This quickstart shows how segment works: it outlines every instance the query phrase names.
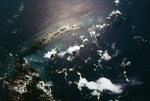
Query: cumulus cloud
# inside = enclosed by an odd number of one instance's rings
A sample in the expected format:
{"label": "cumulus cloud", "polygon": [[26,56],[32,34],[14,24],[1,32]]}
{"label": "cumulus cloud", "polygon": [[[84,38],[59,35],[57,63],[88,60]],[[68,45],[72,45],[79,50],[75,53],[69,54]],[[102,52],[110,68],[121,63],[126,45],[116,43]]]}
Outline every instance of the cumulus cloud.
{"label": "cumulus cloud", "polygon": [[113,93],[119,94],[123,92],[123,86],[121,85],[117,85],[112,83],[109,79],[104,77],[100,78],[96,81],[89,81],[85,79],[87,78],[82,78],[80,73],[77,74],[80,76],[80,79],[77,85],[79,90],[82,90],[83,87],[87,87],[88,89],[92,90],[92,93],[90,93],[94,96],[97,96],[98,101],[100,98],[101,91],[102,92],[104,91],[107,90]]}
{"label": "cumulus cloud", "polygon": [[50,51],[45,54],[44,53],[44,58],[48,58],[51,59],[52,55],[58,54],[57,53],[56,49],[53,49]]}
{"label": "cumulus cloud", "polygon": [[121,85],[117,85],[113,84],[110,80],[104,77],[98,79],[96,82],[92,81],[88,81],[84,78],[81,77],[78,83],[78,87],[81,91],[83,87],[86,87],[91,90],[95,91],[95,90],[100,93],[101,92],[105,91],[103,90],[108,90],[114,93],[122,93],[123,89],[122,91],[122,86]]}
{"label": "cumulus cloud", "polygon": [[114,15],[117,16],[123,14],[118,10],[113,10],[109,16],[107,17],[106,18],[106,19],[110,19],[112,15],[113,17]]}
{"label": "cumulus cloud", "polygon": [[107,53],[109,52],[105,51],[101,58],[102,59],[106,60],[107,61],[111,59],[111,56]]}
{"label": "cumulus cloud", "polygon": [[108,90],[115,93],[120,93],[124,90],[122,90],[122,86],[120,85],[116,85],[112,83],[109,79],[103,77],[103,78],[98,79],[96,82],[97,85],[99,85],[98,88],[99,91]]}
{"label": "cumulus cloud", "polygon": [[98,30],[100,30],[108,26],[109,26],[109,24],[105,24],[105,23],[101,25],[98,25],[97,23],[96,28],[98,28]]}
{"label": "cumulus cloud", "polygon": [[115,0],[115,4],[117,5],[121,2],[119,0]]}
{"label": "cumulus cloud", "polygon": [[98,50],[98,52],[97,50],[98,54],[102,57],[100,58],[107,61],[111,59],[112,57],[109,55],[107,50],[103,52],[102,50]]}
{"label": "cumulus cloud", "polygon": [[116,43],[112,43],[111,47],[114,51],[116,47]]}
{"label": "cumulus cloud", "polygon": [[119,14],[121,15],[122,14],[119,10],[116,10],[112,11],[112,13],[108,16],[111,16]]}
{"label": "cumulus cloud", "polygon": [[52,51],[48,51],[48,52],[44,54],[44,58],[48,58],[51,59],[52,55],[56,55],[56,54],[61,57],[62,57],[66,56],[64,55],[68,53],[70,54],[74,54],[72,53],[78,51],[82,48],[80,47],[84,47],[83,43],[82,45],[78,46],[79,45],[74,45],[73,47],[69,47],[66,51],[62,51],[58,53],[56,50],[56,48],[51,50]]}
{"label": "cumulus cloud", "polygon": [[130,79],[130,80],[125,83],[126,82],[121,82],[125,80],[121,80],[119,84],[115,84],[111,82],[112,81],[107,78],[103,77],[102,77],[95,81],[89,81],[85,78],[82,78],[81,73],[78,72],[77,74],[80,76],[79,82],[77,84],[79,90],[82,91],[82,89],[86,87],[87,88],[90,90],[91,90],[91,95],[93,96],[97,96],[98,101],[99,101],[100,97],[100,96],[102,92],[108,90],[106,91],[110,91],[109,93],[115,94],[119,94],[123,93],[123,92],[126,87],[126,86],[130,86],[141,85],[142,83],[143,82],[139,81],[137,77],[134,77]]}
{"label": "cumulus cloud", "polygon": [[[43,81],[39,81],[38,84],[36,85],[38,89],[42,90],[49,97],[49,100],[51,100],[52,101],[53,98],[53,95],[52,95],[52,89],[51,88],[53,86],[53,83],[52,82],[46,82],[46,83]],[[47,88],[49,88],[47,89]],[[54,101],[54,100],[53,101]]]}
{"label": "cumulus cloud", "polygon": [[60,51],[62,52],[58,53],[58,56],[62,57],[66,56],[64,55],[68,53],[70,54],[74,54],[72,53],[78,51],[82,48],[80,47],[84,47],[83,43],[82,45],[78,46],[76,45],[72,47],[70,47],[65,51]]}

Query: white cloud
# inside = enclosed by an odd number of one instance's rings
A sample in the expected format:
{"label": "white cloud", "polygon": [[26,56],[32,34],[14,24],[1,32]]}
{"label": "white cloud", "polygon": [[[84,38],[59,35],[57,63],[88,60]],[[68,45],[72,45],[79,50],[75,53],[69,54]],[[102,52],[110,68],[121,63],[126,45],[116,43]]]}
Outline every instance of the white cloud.
{"label": "white cloud", "polygon": [[84,41],[82,42],[88,42],[89,41],[88,38],[86,38],[82,40]]}
{"label": "white cloud", "polygon": [[101,78],[95,82],[97,83],[95,84],[99,85],[98,88],[98,90],[103,91],[104,90],[108,90],[115,93],[120,93],[124,90],[120,89],[123,87],[120,85],[116,85],[112,83],[109,79],[102,77],[104,78]]}
{"label": "white cloud", "polygon": [[107,17],[106,18],[106,19],[110,19],[110,17],[114,15],[117,16],[123,14],[118,10],[113,10],[109,16]]}
{"label": "white cloud", "polygon": [[88,89],[92,90],[92,93],[91,93],[94,97],[96,95],[99,100],[100,93],[104,91],[104,90],[108,90],[112,92],[113,93],[114,93],[118,94],[123,92],[123,88],[122,90],[123,86],[122,85],[118,85],[114,84],[108,79],[104,77],[100,78],[95,82],[93,81],[89,81],[85,79],[87,78],[82,78],[80,73],[77,74],[80,76],[80,79],[77,85],[78,85],[78,89],[81,90],[82,90],[83,87],[87,87]]}
{"label": "white cloud", "polygon": [[76,51],[80,50],[80,46],[76,46],[76,45],[72,47],[69,47],[67,51],[67,52],[71,54]]}
{"label": "white cloud", "polygon": [[85,36],[83,35],[80,36],[81,40],[83,40]]}
{"label": "white cloud", "polygon": [[[80,79],[78,83],[77,84],[79,90],[82,91],[82,88],[86,87],[87,88],[90,90],[91,90],[91,95],[93,96],[97,96],[98,101],[99,101],[100,97],[100,96],[102,92],[107,90],[111,92],[108,93],[114,93],[112,94],[116,93],[114,94],[120,94],[124,91],[125,87],[130,85],[131,86],[140,85],[143,83],[140,81],[135,77],[130,79],[130,81],[127,77],[126,79],[127,83],[123,83],[115,84],[111,82],[112,81],[107,78],[103,77],[102,77],[95,81],[89,81],[85,78],[82,78],[81,73],[77,72],[77,73],[80,77]],[[126,73],[126,71],[123,72]]]}
{"label": "white cloud", "polygon": [[121,64],[120,65],[120,66],[125,67],[126,66],[130,66],[131,65],[131,61],[127,61],[126,62],[127,58],[124,58]]}
{"label": "white cloud", "polygon": [[89,31],[89,32],[92,38],[92,36],[95,36],[96,32],[94,31]]}
{"label": "white cloud", "polygon": [[102,59],[107,61],[113,58],[109,55],[107,49],[106,51],[98,50],[97,50],[98,54],[101,56],[100,61]]}
{"label": "white cloud", "polygon": [[103,23],[105,24],[101,25],[98,25],[97,23],[96,28],[98,28],[98,30],[100,30],[110,25],[108,24]]}
{"label": "white cloud", "polygon": [[122,14],[119,10],[116,10],[112,11],[112,12],[109,16],[117,15],[118,14]]}
{"label": "white cloud", "polygon": [[116,47],[116,45],[115,41],[114,43],[112,43],[111,47],[114,51]]}
{"label": "white cloud", "polygon": [[103,92],[104,90],[108,90],[114,93],[120,93],[124,90],[122,90],[122,86],[120,85],[116,85],[112,83],[109,79],[103,77],[99,79],[95,82],[93,81],[88,82],[85,78],[80,78],[79,82],[78,83],[78,87],[81,91],[83,87],[86,87],[91,90],[96,90],[100,92]]}
{"label": "white cloud", "polygon": [[51,56],[57,54],[56,48],[54,49],[53,49],[45,54],[44,53],[44,58],[48,58],[51,59]]}
{"label": "white cloud", "polygon": [[79,82],[78,83],[78,87],[81,91],[82,89],[82,87],[86,86],[84,85],[88,83],[88,81],[84,78],[80,78]]}
{"label": "white cloud", "polygon": [[140,36],[134,36],[134,39],[137,39],[139,42],[140,40],[144,42],[148,42],[150,41],[146,40]]}
{"label": "white cloud", "polygon": [[66,51],[60,51],[62,52],[58,53],[58,56],[63,57],[64,57],[64,55],[68,52]]}
{"label": "white cloud", "polygon": [[115,4],[117,5],[121,2],[119,0],[115,0]]}
{"label": "white cloud", "polygon": [[[56,48],[51,50],[52,51],[48,51],[48,52],[44,54],[44,58],[48,58],[51,59],[52,55],[56,55],[56,54],[61,57],[61,58],[65,56],[65,54],[69,53],[70,54],[74,54],[72,53],[78,51],[82,48],[80,47],[84,47],[83,43],[82,45],[79,46],[75,45],[73,47],[69,47],[66,51],[62,51],[58,53],[56,50]],[[70,57],[69,56],[69,58],[70,58]]]}
{"label": "white cloud", "polygon": [[108,54],[107,49],[103,54],[101,58],[102,59],[106,60],[107,61],[111,59],[112,57]]}
{"label": "white cloud", "polygon": [[[36,85],[38,89],[42,90],[49,98],[50,101],[55,101],[51,99],[53,99],[53,98],[51,86],[52,88],[53,84],[52,82],[46,82],[46,83],[43,81],[39,81],[37,85]],[[48,89],[47,90],[47,88],[48,88]]]}
{"label": "white cloud", "polygon": [[68,54],[73,54],[73,52],[78,51],[82,48],[80,47],[84,47],[83,43],[82,45],[78,46],[76,45],[72,47],[70,47],[65,51],[60,51],[62,52],[58,53],[58,56],[64,57],[65,54],[70,53]]}

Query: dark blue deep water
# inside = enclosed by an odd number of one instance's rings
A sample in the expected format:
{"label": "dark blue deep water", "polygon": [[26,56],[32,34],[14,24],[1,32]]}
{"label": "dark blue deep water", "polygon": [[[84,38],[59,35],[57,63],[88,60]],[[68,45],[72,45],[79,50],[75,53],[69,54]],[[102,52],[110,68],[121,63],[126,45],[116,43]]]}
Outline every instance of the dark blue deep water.
{"label": "dark blue deep water", "polygon": [[[81,70],[77,68],[76,71],[80,71],[83,77],[87,77],[89,81],[96,80],[99,78],[99,74],[113,80],[114,79],[119,79],[118,74],[124,70],[127,71],[127,77],[130,78],[137,79],[142,83],[139,85],[131,86],[127,86],[124,92],[120,96],[116,94],[110,94],[106,92],[103,93],[103,96],[100,97],[100,101],[110,101],[112,98],[112,101],[118,101],[114,99],[118,99],[120,101],[150,101],[149,93],[150,89],[150,27],[150,0],[119,0],[120,2],[117,7],[114,3],[115,0],[92,0],[96,6],[102,4],[105,6],[97,11],[104,12],[102,16],[106,16],[110,14],[114,10],[118,10],[123,14],[108,20],[104,20],[111,25],[104,29],[102,34],[98,38],[98,45],[102,47],[101,50],[108,50],[113,56],[112,48],[105,44],[111,44],[115,42],[117,50],[119,50],[119,55],[108,62],[102,61],[103,67],[116,67],[116,69],[111,70],[103,69],[104,70],[99,69],[96,73],[91,69],[92,63],[97,63],[98,56],[94,54],[95,50],[86,52],[92,57],[96,57],[88,64],[83,64],[80,57],[75,58],[74,63],[66,61],[62,59],[56,58],[56,61],[52,61],[47,64],[54,65],[54,62],[56,62],[54,70],[58,67],[58,71],[63,64],[65,62],[67,67],[71,66],[77,63],[76,67],[81,65],[87,68]],[[7,71],[6,69],[10,55],[16,52],[18,46],[25,42],[42,30],[60,21],[59,17],[61,13],[55,13],[60,6],[57,7],[55,4],[59,3],[59,1],[53,5],[53,0],[5,0],[1,0],[0,3],[0,77],[4,78],[3,77],[5,71]],[[97,98],[95,97],[88,98],[87,92],[91,92],[86,89],[82,92],[86,94],[81,95],[75,83],[68,87],[68,83],[64,82],[63,74],[56,75],[54,74],[49,74],[49,71],[54,71],[45,66],[45,73],[46,77],[40,78],[46,78],[46,80],[52,80],[56,84],[53,87],[54,98],[59,99],[63,101],[97,101]],[[1,88],[0,97],[0,101],[10,101],[11,97],[13,97],[8,94],[12,94],[3,86],[3,79],[0,79]],[[33,93],[22,95],[26,97],[25,101],[40,101],[41,100],[34,99],[33,96],[38,96],[38,90],[33,89]],[[68,73],[68,80],[73,81],[78,80],[79,76],[73,71]],[[131,66],[127,67],[119,67],[118,63],[121,63],[124,58],[131,61]],[[81,51],[81,56],[86,57],[85,51]],[[22,11],[18,11],[22,3],[23,7],[24,7]],[[91,44],[92,49],[97,49],[97,46]],[[47,1],[51,3],[48,7],[46,4]],[[50,44],[55,44],[56,40]],[[13,17],[16,13],[17,17]],[[25,100],[15,100],[18,101],[23,101]],[[67,43],[62,44],[65,46]],[[64,3],[63,6],[67,6]],[[49,15],[45,14],[49,12]],[[74,91],[70,91],[71,88]],[[125,82],[124,80],[120,82]],[[54,15],[58,15],[57,17]],[[50,20],[55,19],[57,20]],[[76,1],[82,1],[78,0]],[[50,11],[47,10],[50,9]]]}

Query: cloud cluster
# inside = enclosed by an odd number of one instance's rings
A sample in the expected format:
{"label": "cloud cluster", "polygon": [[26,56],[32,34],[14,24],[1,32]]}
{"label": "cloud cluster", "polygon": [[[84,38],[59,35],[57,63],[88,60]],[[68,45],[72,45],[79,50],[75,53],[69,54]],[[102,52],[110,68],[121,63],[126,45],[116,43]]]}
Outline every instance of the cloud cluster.
{"label": "cloud cluster", "polygon": [[62,57],[66,56],[64,55],[68,53],[70,54],[74,54],[72,53],[78,51],[83,47],[85,46],[83,44],[79,46],[77,45],[73,45],[75,46],[69,47],[66,51],[62,51],[58,53],[56,50],[56,48],[51,50],[51,51],[48,52],[44,54],[44,58],[48,58],[51,59],[52,55],[56,55],[56,54],[61,57]]}
{"label": "cloud cluster", "polygon": [[123,86],[114,84],[108,79],[104,77],[98,79],[96,82],[92,81],[88,81],[84,78],[81,77],[78,83],[78,87],[81,91],[83,87],[87,87],[88,89],[93,90],[99,92],[99,93],[105,91],[103,90],[108,90],[112,92],[113,93],[122,93],[123,90],[122,89]]}
{"label": "cloud cluster", "polygon": [[44,58],[48,58],[51,59],[52,55],[58,54],[57,53],[56,49],[57,48],[53,49],[45,54],[44,53]]}
{"label": "cloud cluster", "polygon": [[105,91],[106,90],[107,90],[113,93],[119,94],[123,92],[123,87],[125,86],[121,85],[117,85],[112,83],[109,79],[104,77],[100,78],[96,81],[89,81],[85,79],[87,78],[82,78],[80,73],[77,74],[80,76],[80,79],[77,85],[79,90],[82,90],[83,87],[85,87],[93,91],[92,92],[91,94],[94,96],[98,96],[97,97],[99,101],[101,92]]}
{"label": "cloud cluster", "polygon": [[68,53],[70,54],[73,54],[73,52],[78,51],[82,48],[80,47],[84,47],[83,43],[82,45],[78,46],[76,45],[72,47],[70,47],[65,51],[60,51],[62,52],[58,53],[58,56],[62,57],[66,56],[64,55]]}
{"label": "cloud cluster", "polygon": [[98,53],[101,57],[101,59],[108,61],[109,60],[113,58],[109,55],[107,50],[103,52],[102,50],[99,50],[97,51]]}

